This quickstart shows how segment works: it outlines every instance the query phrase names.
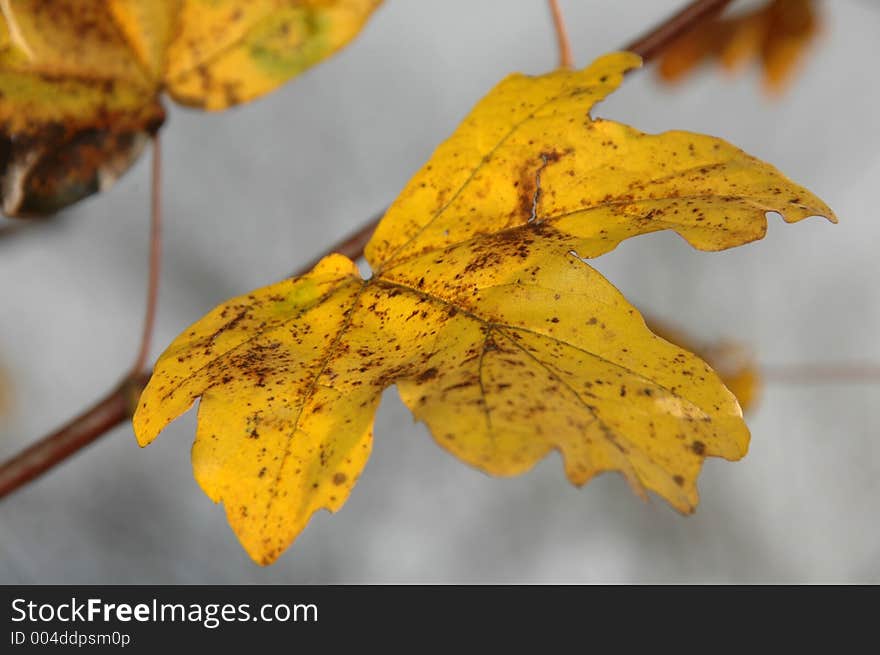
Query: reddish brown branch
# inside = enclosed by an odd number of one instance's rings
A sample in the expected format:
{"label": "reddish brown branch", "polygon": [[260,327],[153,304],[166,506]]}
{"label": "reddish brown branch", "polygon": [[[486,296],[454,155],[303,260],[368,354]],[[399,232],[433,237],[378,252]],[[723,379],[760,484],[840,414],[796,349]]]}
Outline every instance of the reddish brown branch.
{"label": "reddish brown branch", "polygon": [[721,12],[732,0],[698,0],[688,4],[679,12],[626,46],[623,49],[640,55],[646,62],[652,60],[672,43],[703,21]]}
{"label": "reddish brown branch", "polygon": [[30,446],[0,466],[0,499],[56,465],[72,454],[80,450],[130,417],[132,408],[148,377],[146,373],[135,378],[128,378],[93,406],[51,434]]}
{"label": "reddish brown branch", "polygon": [[559,66],[562,68],[573,68],[573,57],[570,43],[565,22],[557,0],[549,0],[549,5],[556,33],[559,52]]}
{"label": "reddish brown branch", "polygon": [[[5,496],[44,472],[49,470],[106,432],[130,418],[135,401],[150,374],[146,372],[142,375],[129,375],[124,382],[93,407],[74,419],[57,431],[34,444],[18,455],[0,465],[0,497]],[[676,38],[722,8],[730,1],[698,0],[623,49],[637,53],[647,62]],[[336,252],[357,260],[363,253],[364,249],[382,216],[377,216],[359,230],[328,250],[327,254]],[[160,217],[153,215],[152,259],[158,255],[158,227]],[[152,290],[158,287],[158,266],[151,265],[151,275],[154,270],[157,278],[148,285]],[[557,25],[557,33],[568,42],[564,32],[564,23]],[[300,275],[312,269],[312,263],[293,275]],[[152,324],[153,317],[149,315],[144,328]],[[154,194],[159,187],[156,175],[153,188]],[[159,160],[157,151],[154,160],[154,173]],[[150,343],[142,344],[142,350],[148,351]],[[154,197],[154,211],[158,209],[158,203]]]}
{"label": "reddish brown branch", "polygon": [[325,254],[317,258],[291,275],[291,277],[295,277],[303,275],[311,270],[318,262],[329,254],[336,253],[344,255],[350,259],[356,260],[363,256],[365,248],[376,228],[384,215],[384,211],[375,216],[355,232],[346,237],[328,250]]}

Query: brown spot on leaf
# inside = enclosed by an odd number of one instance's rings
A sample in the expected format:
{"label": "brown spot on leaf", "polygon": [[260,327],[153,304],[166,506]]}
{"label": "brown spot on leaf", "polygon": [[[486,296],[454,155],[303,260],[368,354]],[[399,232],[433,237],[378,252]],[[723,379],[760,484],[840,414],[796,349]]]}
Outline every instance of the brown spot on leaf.
{"label": "brown spot on leaf", "polygon": [[426,382],[433,379],[437,377],[439,372],[437,368],[433,367],[428,369],[423,372],[416,378],[419,383]]}

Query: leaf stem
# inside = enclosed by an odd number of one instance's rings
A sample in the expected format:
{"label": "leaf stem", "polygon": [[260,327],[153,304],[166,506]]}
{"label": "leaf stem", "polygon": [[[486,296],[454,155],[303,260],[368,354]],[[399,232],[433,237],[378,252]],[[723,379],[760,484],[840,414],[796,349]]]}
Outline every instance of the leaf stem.
{"label": "leaf stem", "polygon": [[161,272],[162,248],[162,195],[161,172],[161,146],[160,137],[157,132],[153,138],[153,146],[151,175],[149,257],[146,307],[141,340],[137,356],[131,370],[133,375],[138,374],[146,367],[154,330]]}
{"label": "leaf stem", "polygon": [[574,65],[572,52],[566,26],[562,12],[557,0],[548,0],[549,5],[555,29],[559,51],[559,67],[572,69]]}
{"label": "leaf stem", "polygon": [[[43,473],[53,468],[90,443],[131,417],[137,397],[149,378],[150,371],[136,371],[127,376],[123,382],[92,407],[71,420],[65,425],[0,465],[0,499]],[[639,54],[647,63],[675,39],[724,7],[731,0],[697,0],[623,49]],[[153,164],[153,216],[151,234],[151,253],[150,280],[148,284],[148,309],[140,352],[138,356],[138,368],[142,368],[141,359],[146,360],[155,314],[155,298],[158,289],[161,216],[158,215],[157,191],[159,187],[158,172],[159,161],[158,141],[156,141]],[[362,256],[366,245],[382,216],[374,217],[364,226],[329,249],[326,254],[337,252],[355,260]],[[566,66],[567,37],[561,17],[556,29],[560,40],[560,61]],[[304,274],[313,268],[311,263],[293,275]],[[551,0],[551,7],[556,22],[556,3]]]}

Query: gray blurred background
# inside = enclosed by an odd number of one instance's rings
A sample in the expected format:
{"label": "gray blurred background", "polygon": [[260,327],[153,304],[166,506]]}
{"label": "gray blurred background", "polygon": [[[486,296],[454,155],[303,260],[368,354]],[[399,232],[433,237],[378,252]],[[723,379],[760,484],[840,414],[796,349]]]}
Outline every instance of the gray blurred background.
{"label": "gray blurred background", "polygon": [[[349,501],[337,515],[320,512],[276,565],[263,569],[251,563],[226,523],[223,509],[210,503],[193,481],[188,454],[195,427],[193,412],[171,425],[152,446],[140,451],[129,427],[120,427],[72,460],[0,503],[0,583],[674,582],[880,582],[880,385],[822,384],[805,386],[770,384],[749,422],[753,435],[750,453],[742,462],[707,461],[700,483],[702,502],[695,516],[681,517],[656,497],[640,502],[618,475],[606,474],[580,490],[568,485],[555,454],[519,479],[492,479],[460,463],[435,445],[423,425],[414,424],[392,388],[386,393],[376,421],[374,453]],[[163,135],[167,242],[155,355],[184,327],[227,298],[277,280],[312,258],[385,206],[480,97],[507,72],[542,73],[554,66],[558,55],[544,0],[388,0],[359,39],[343,53],[259,102],[213,116],[173,107]],[[880,361],[880,224],[875,207],[880,173],[880,132],[877,121],[880,3],[866,0],[824,2],[825,32],[790,91],[777,103],[764,99],[755,70],[733,80],[707,69],[673,91],[658,84],[652,72],[638,73],[594,112],[653,132],[678,127],[720,136],[775,165],[828,201],[841,219],[837,227],[815,218],[791,227],[773,216],[766,240],[722,254],[698,254],[673,234],[655,234],[631,240],[595,263],[638,307],[708,340],[730,336],[750,344],[764,364]],[[11,387],[11,407],[0,423],[0,457],[5,458],[78,412],[114,385],[134,354],[141,324],[146,267],[149,156],[145,158],[109,192],[82,203],[50,224],[41,224],[0,239],[0,364]],[[578,65],[620,46],[682,5],[681,1],[562,0]]]}

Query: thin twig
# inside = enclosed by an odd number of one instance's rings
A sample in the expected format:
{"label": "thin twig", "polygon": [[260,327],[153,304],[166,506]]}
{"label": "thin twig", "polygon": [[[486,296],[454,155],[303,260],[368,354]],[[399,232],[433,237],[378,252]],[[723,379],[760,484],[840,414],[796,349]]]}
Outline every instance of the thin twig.
{"label": "thin twig", "polygon": [[633,52],[640,55],[646,62],[652,60],[672,43],[706,19],[719,14],[732,0],[698,0],[688,4],[680,11],[657,27],[641,36],[623,48],[623,50]]}
{"label": "thin twig", "polygon": [[562,68],[573,68],[574,62],[571,47],[567,32],[565,21],[557,0],[548,0],[551,13],[553,20],[556,33],[559,52],[559,66]]}
{"label": "thin twig", "polygon": [[[30,480],[58,465],[68,457],[103,434],[130,418],[133,408],[130,399],[136,398],[149,376],[147,372],[135,379],[130,376],[119,386],[93,407],[76,418],[57,431],[34,444],[18,455],[0,465],[0,498],[11,493]],[[656,27],[650,32],[623,49],[640,55],[647,62],[658,54],[679,35],[687,31],[724,6],[728,2],[697,0],[687,8]],[[326,254],[337,252],[356,260],[360,257],[381,216],[377,216],[356,232],[329,249]],[[311,264],[293,275],[301,275],[311,270]]]}
{"label": "thin twig", "polygon": [[158,133],[153,136],[153,146],[151,174],[149,255],[147,297],[142,336],[137,356],[131,370],[133,375],[140,373],[147,365],[154,330],[161,272],[162,248],[162,195],[161,172],[161,146],[160,137]]}
{"label": "thin twig", "polygon": [[837,384],[844,383],[863,384],[880,383],[880,366],[867,364],[794,364],[762,367],[761,374],[765,381],[769,383],[806,385],[811,384]]}

